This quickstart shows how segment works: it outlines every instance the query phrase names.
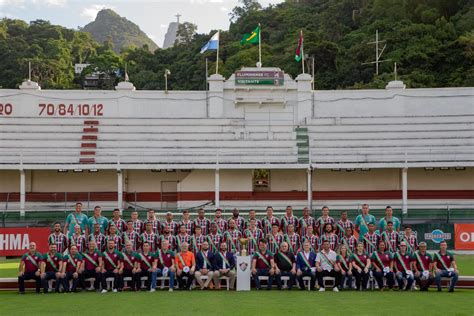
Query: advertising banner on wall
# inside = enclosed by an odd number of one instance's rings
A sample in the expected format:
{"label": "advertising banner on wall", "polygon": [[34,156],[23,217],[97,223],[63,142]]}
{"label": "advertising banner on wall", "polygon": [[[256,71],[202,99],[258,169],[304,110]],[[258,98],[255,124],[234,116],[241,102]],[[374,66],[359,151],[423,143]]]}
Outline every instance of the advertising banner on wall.
{"label": "advertising banner on wall", "polygon": [[20,256],[29,250],[29,242],[35,242],[37,246],[37,251],[43,253],[48,251],[48,237],[50,233],[50,228],[28,228],[22,227],[20,228],[0,228],[0,257],[7,256]]}
{"label": "advertising banner on wall", "polygon": [[455,249],[458,250],[474,250],[474,224],[456,224],[454,225],[455,235]]}
{"label": "advertising banner on wall", "polygon": [[435,250],[439,249],[439,245],[442,241],[446,241],[448,245],[448,249],[454,249],[454,224],[442,224],[434,223],[432,224],[415,224],[411,225],[413,231],[417,233],[418,242],[425,241],[427,245],[428,250]]}

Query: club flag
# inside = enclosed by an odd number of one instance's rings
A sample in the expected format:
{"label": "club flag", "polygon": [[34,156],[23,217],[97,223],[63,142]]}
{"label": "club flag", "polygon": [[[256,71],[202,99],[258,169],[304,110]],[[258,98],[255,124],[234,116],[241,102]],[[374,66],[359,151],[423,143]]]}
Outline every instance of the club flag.
{"label": "club flag", "polygon": [[302,60],[303,56],[303,32],[301,31],[299,39],[297,48],[295,54],[295,60],[298,62]]}
{"label": "club flag", "polygon": [[259,43],[260,33],[260,26],[258,26],[250,33],[245,33],[240,43],[242,45],[250,43]]}
{"label": "club flag", "polygon": [[201,54],[207,51],[208,50],[217,50],[219,45],[219,32],[220,31],[216,32],[206,44],[202,47],[200,52]]}

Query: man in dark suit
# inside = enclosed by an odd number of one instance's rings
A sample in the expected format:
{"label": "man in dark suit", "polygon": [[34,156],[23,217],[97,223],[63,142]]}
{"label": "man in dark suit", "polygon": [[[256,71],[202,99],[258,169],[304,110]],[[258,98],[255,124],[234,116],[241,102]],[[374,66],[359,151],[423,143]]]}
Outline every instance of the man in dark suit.
{"label": "man in dark suit", "polygon": [[[201,246],[201,250],[196,252],[196,267],[195,278],[202,290],[206,289],[213,278],[214,274],[214,269],[213,265],[214,265],[215,256],[212,251],[209,250],[209,243],[206,241],[204,241]],[[202,278],[203,276],[207,276],[207,280],[204,282]]]}
{"label": "man in dark suit", "polygon": [[297,271],[297,276],[299,284],[301,290],[305,290],[303,279],[303,277],[307,276],[311,277],[310,285],[310,289],[314,291],[316,279],[316,267],[315,263],[316,259],[316,254],[311,250],[311,246],[308,240],[303,243],[303,250],[298,253],[296,261]]}
{"label": "man in dark suit", "polygon": [[288,285],[288,289],[291,290],[295,282],[296,276],[296,266],[295,257],[293,253],[289,251],[289,247],[288,243],[284,242],[280,246],[280,250],[274,255],[275,267],[275,278],[279,291],[282,287],[281,276],[285,276],[289,277]]}
{"label": "man in dark suit", "polygon": [[219,278],[223,276],[229,277],[229,283],[230,289],[233,289],[234,287],[236,276],[236,261],[233,253],[227,251],[227,245],[224,241],[220,245],[220,251],[215,254],[214,259],[214,284],[216,289],[220,289],[220,283]]}

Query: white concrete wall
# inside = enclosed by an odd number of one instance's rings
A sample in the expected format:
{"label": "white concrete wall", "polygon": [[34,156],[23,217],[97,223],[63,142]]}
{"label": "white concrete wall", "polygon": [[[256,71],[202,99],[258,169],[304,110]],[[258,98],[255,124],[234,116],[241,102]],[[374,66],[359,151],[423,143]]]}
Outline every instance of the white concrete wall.
{"label": "white concrete wall", "polygon": [[[180,182],[178,187],[180,192],[206,192],[215,190],[215,170],[193,170],[189,175]],[[247,192],[252,191],[252,170],[220,170],[220,191],[240,191]]]}
{"label": "white concrete wall", "polygon": [[85,171],[78,173],[70,171],[66,173],[62,173],[55,171],[33,171],[31,177],[31,192],[117,192],[117,179],[116,172],[109,170],[102,170],[96,173],[92,173]]}
{"label": "white concrete wall", "polygon": [[436,169],[432,171],[421,168],[415,169],[408,169],[408,186],[409,190],[474,190],[474,168],[467,168],[464,170],[455,170],[451,168],[448,170],[442,170]]}

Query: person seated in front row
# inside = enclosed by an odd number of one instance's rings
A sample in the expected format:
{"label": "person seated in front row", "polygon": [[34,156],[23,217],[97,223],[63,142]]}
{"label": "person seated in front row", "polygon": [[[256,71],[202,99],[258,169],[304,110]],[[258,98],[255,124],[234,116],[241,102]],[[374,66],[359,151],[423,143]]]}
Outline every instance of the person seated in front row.
{"label": "person seated in front row", "polygon": [[433,267],[435,272],[435,280],[438,292],[441,292],[441,278],[450,278],[449,292],[454,292],[454,289],[458,280],[459,272],[455,260],[454,256],[451,252],[447,251],[447,242],[443,240],[440,244],[440,248],[439,252],[435,252],[434,257]]}
{"label": "person seated in front row", "polygon": [[252,261],[252,276],[254,280],[257,290],[260,290],[261,288],[259,277],[262,276],[268,276],[267,290],[271,290],[275,272],[274,269],[275,264],[274,263],[273,254],[267,250],[267,242],[264,238],[259,241],[259,249],[254,255]]}
{"label": "person seated in front row", "polygon": [[280,246],[280,250],[274,255],[274,260],[275,264],[274,268],[275,272],[275,279],[279,290],[283,289],[282,288],[282,284],[281,277],[284,276],[289,277],[289,280],[287,284],[289,290],[291,290],[295,282],[296,276],[296,266],[295,257],[293,253],[289,250],[289,246],[287,242],[282,242]]}
{"label": "person seated in front row", "polygon": [[333,277],[335,280],[333,288],[333,292],[338,292],[338,286],[340,283],[340,279],[341,275],[339,271],[339,267],[336,263],[337,255],[330,247],[330,240],[324,240],[322,244],[322,248],[320,252],[318,252],[316,259],[316,263],[318,283],[320,287],[320,292],[325,291],[324,277]]}
{"label": "person seated in front row", "polygon": [[310,281],[310,290],[314,290],[316,281],[316,254],[312,251],[311,246],[308,240],[303,243],[303,250],[297,254],[296,262],[297,268],[297,276],[300,289],[303,290],[305,289],[303,277],[307,276],[311,278]]}

